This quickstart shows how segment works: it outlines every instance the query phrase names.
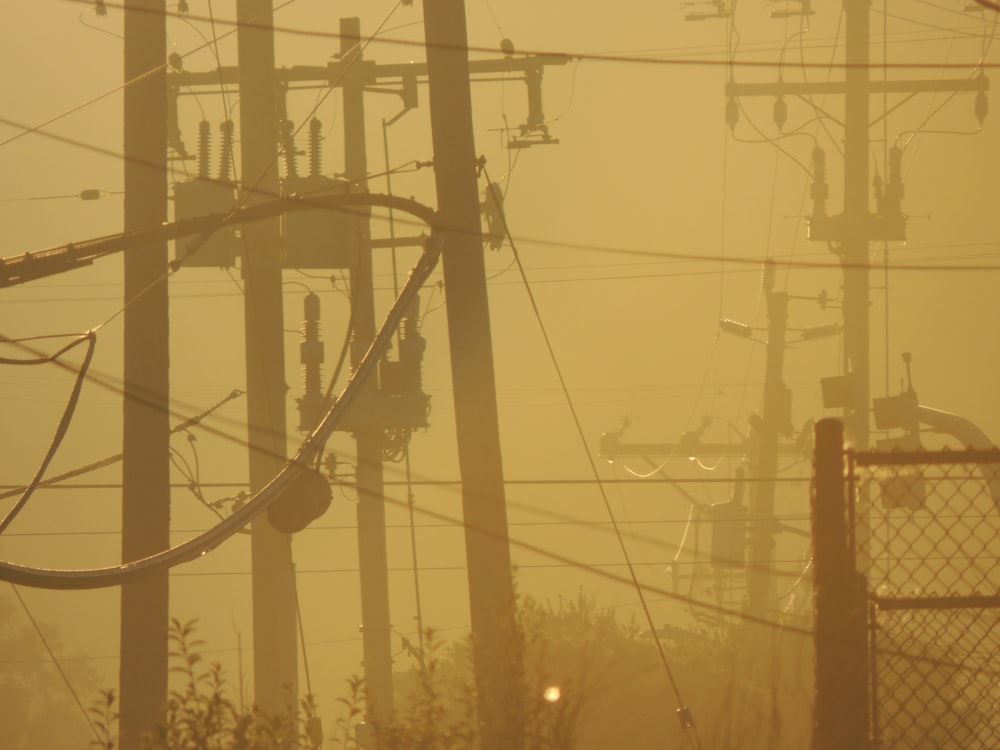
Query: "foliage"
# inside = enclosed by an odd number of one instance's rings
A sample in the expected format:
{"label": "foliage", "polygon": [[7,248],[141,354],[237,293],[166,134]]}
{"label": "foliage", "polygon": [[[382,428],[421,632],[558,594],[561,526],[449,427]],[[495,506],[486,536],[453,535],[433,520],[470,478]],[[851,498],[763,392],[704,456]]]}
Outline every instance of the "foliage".
{"label": "foliage", "polygon": [[91,747],[95,750],[113,750],[115,745],[114,732],[114,727],[119,717],[116,707],[116,698],[113,690],[101,691],[101,697],[97,702],[88,712],[92,716],[91,721],[98,739],[91,740]]}
{"label": "foliage", "polygon": [[[172,619],[169,630],[171,671],[180,676],[180,687],[169,692],[163,723],[142,739],[143,750],[281,750],[285,748],[300,748],[304,750],[320,750],[321,739],[316,733],[316,707],[311,696],[301,699],[299,707],[290,706],[282,713],[270,717],[257,708],[247,709],[233,699],[223,670],[219,663],[205,664],[199,652],[204,642],[194,637],[195,624]],[[91,711],[101,739],[91,745],[109,750],[115,748],[115,698],[113,692],[106,690]]]}
{"label": "foliage", "polygon": [[[611,746],[638,750],[701,745],[706,750],[775,750],[808,747],[812,716],[811,645],[801,634],[778,636],[782,631],[741,626],[702,632],[665,628],[658,631],[677,690],[666,673],[653,639],[633,623],[621,624],[612,611],[599,609],[591,598],[582,594],[545,604],[523,596],[518,603],[516,625],[503,648],[525,667],[517,673],[516,705],[506,707],[518,727],[499,744],[517,750],[605,750]],[[337,750],[478,750],[482,736],[477,714],[479,700],[473,675],[471,640],[446,644],[431,630],[425,636],[421,663],[396,676],[396,710],[389,716],[366,716],[367,736],[358,738],[356,728],[364,716],[365,694],[361,678],[349,679],[347,695],[338,700],[342,712],[323,748]],[[173,672],[180,677],[178,689],[171,691],[164,722],[147,741],[145,750],[278,750],[295,746],[307,750],[319,750],[316,709],[310,697],[275,718],[233,702],[221,667],[203,663],[193,624],[174,621],[170,631]],[[103,750],[113,750],[113,695],[105,692],[94,712],[108,739]],[[681,700],[691,709],[697,727],[684,730],[676,714]]]}
{"label": "foliage", "polygon": [[[522,692],[527,697],[525,748],[593,750],[621,747],[633,750],[700,745],[705,748],[752,750],[807,747],[812,716],[812,646],[804,636],[740,626],[698,632],[677,628],[660,628],[658,633],[679,694],[675,692],[651,636],[633,623],[620,623],[613,611],[598,608],[592,598],[583,594],[545,604],[523,596],[518,605],[518,631],[522,640],[525,668]],[[453,744],[384,744],[378,750],[475,746],[454,743],[455,727],[475,727],[469,641],[445,647],[432,641],[426,668],[417,667],[396,679],[402,693],[397,700],[401,714],[411,717],[405,725],[412,734],[419,731],[422,709],[443,702],[445,715],[431,717]],[[679,700],[691,709],[697,726],[685,731],[677,715]],[[559,699],[551,704],[541,699],[547,689],[558,688]],[[427,679],[434,679],[433,691],[424,684]],[[397,741],[404,731],[387,739]]]}
{"label": "foliage", "polygon": [[[83,746],[92,734],[80,705],[53,663],[32,624],[8,588],[0,588],[0,716],[2,720],[0,743],[4,750],[34,750],[38,748],[66,748]],[[60,664],[73,689],[86,695],[98,681],[89,662],[62,658]],[[49,624],[38,623],[53,653],[60,654],[63,650],[58,630]]]}

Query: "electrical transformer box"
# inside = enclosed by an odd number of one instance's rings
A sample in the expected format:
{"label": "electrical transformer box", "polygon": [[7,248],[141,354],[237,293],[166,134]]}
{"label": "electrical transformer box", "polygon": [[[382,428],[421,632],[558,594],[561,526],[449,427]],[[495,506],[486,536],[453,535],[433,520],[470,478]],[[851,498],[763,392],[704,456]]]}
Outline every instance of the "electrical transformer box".
{"label": "electrical transformer box", "polygon": [[[284,268],[318,269],[350,268],[356,265],[360,247],[366,209],[360,206],[336,210],[327,208],[303,209],[288,212],[283,216],[282,227],[284,242]],[[283,194],[287,196],[297,195],[307,202],[312,198],[346,193],[349,189],[349,182],[318,175],[289,177],[283,181]]]}
{"label": "electrical transformer box", "polygon": [[[232,183],[203,178],[174,183],[174,196],[175,218],[179,220],[192,219],[214,214],[223,214],[234,207],[236,200],[235,188]],[[203,267],[226,268],[233,266],[236,253],[233,226],[224,226],[209,235],[189,235],[175,241],[175,258],[187,267]]]}

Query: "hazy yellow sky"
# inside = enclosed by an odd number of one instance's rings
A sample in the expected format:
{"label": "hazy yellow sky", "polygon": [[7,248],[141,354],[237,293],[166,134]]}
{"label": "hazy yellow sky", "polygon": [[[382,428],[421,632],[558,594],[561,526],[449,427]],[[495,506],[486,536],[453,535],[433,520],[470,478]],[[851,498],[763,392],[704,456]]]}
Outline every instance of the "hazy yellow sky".
{"label": "hazy yellow sky", "polygon": [[[520,51],[567,53],[571,62],[545,71],[544,109],[555,144],[508,151],[502,131],[525,122],[527,100],[522,82],[494,80],[473,85],[477,150],[505,191],[508,220],[587,442],[579,440],[509,247],[486,252],[504,460],[519,588],[542,598],[586,590],[627,617],[635,610],[634,590],[593,576],[588,565],[622,574],[622,561],[588,465],[602,435],[628,417],[630,441],[674,441],[707,418],[706,441],[736,440],[761,402],[765,345],[717,333],[720,316],[766,327],[757,261],[771,255],[779,262],[778,287],[790,293],[790,340],[800,328],[840,320],[841,275],[827,247],[806,242],[810,153],[817,144],[827,153],[831,214],[842,208],[842,102],[835,96],[788,100],[788,122],[779,141],[770,98],[746,99],[734,132],[724,124],[726,61],[782,61],[785,81],[838,79],[843,58],[842,3],[818,2],[812,18],[769,19],[762,4],[740,4],[734,19],[684,22],[685,13],[710,11],[710,5],[641,0],[620,4],[468,0],[469,37],[474,59],[495,56],[504,37]],[[923,403],[971,417],[995,440],[1000,434],[1000,397],[996,388],[1000,213],[995,209],[1000,132],[990,117],[978,133],[972,94],[873,99],[871,134],[871,171],[885,175],[885,141],[903,145],[908,242],[872,248],[872,395],[898,392],[904,373],[900,353],[913,352],[914,383]],[[107,17],[96,17],[92,2],[37,0],[8,7],[0,36],[0,257],[114,233],[121,229],[121,10],[109,2]],[[414,504],[454,520],[452,524],[417,514],[423,621],[457,638],[469,629],[458,491],[429,482],[458,480],[444,310],[448,290],[424,292],[425,387],[432,398],[431,427],[411,442]],[[333,509],[294,541],[308,659],[321,705],[332,706],[346,676],[361,669],[353,489],[335,487]],[[194,415],[245,384],[239,273],[185,268],[171,278],[171,393],[177,415]],[[113,565],[119,551],[117,469],[81,479],[96,488],[40,492],[0,541],[0,558],[40,566]],[[992,16],[959,13],[962,2],[942,1],[872,6],[872,61],[921,65],[887,72],[889,78],[963,78],[980,58],[995,65]],[[420,3],[292,0],[275,12],[278,65],[323,65],[338,50],[338,17],[360,16],[364,35],[385,24],[364,54],[379,63],[423,59]],[[109,321],[121,308],[120,258],[109,258],[83,270],[0,292],[0,335],[10,338],[80,333]],[[235,672],[237,642],[251,644],[247,540],[237,537],[200,562],[175,569],[170,589],[177,618],[198,618],[210,648]],[[39,463],[68,397],[72,375],[55,368],[0,368],[0,485],[27,482]],[[645,583],[669,589],[666,568],[682,541],[690,503],[665,485],[613,485],[609,497]],[[52,473],[100,459],[121,448],[121,317],[100,328],[93,370],[113,387],[89,383]],[[63,656],[91,658],[105,687],[116,680],[118,636],[117,590],[77,593],[24,592],[38,617],[58,629]],[[425,86],[418,106],[382,133],[401,105],[394,94],[367,94],[369,170],[377,175],[407,163],[432,160]],[[286,356],[290,449],[296,446],[299,327],[306,288],[321,294],[328,371],[343,337],[350,304],[326,277],[286,271]],[[197,461],[210,500],[237,493],[246,481],[244,403],[235,400],[207,422],[220,434],[197,432]],[[169,18],[169,44],[188,70],[210,70],[217,63],[206,43],[215,33],[223,65],[236,64],[233,0],[190,0],[190,16]],[[818,380],[842,371],[841,341],[837,337],[788,348],[785,371],[796,425],[836,413],[823,407]],[[405,488],[394,483],[388,508],[392,619],[396,632],[413,635],[416,612]],[[325,127],[324,173],[343,170],[339,95],[310,89],[289,96],[289,118],[299,124],[315,110]],[[726,499],[734,459],[689,462],[677,456],[664,469],[677,478],[718,480],[684,486],[705,504]],[[182,98],[179,126],[191,149],[203,116],[215,129],[239,101],[203,92]],[[172,496],[177,541],[211,525],[213,518],[182,486]],[[393,175],[393,191],[434,205],[433,174],[426,169]],[[809,505],[804,482],[780,495],[778,513],[805,530]],[[807,539],[785,535],[777,546],[780,570],[795,576],[808,555]],[[393,285],[387,251],[376,251],[379,315],[388,306]],[[655,621],[687,624],[687,609],[653,593]],[[598,468],[608,480],[650,468],[638,458]],[[773,81],[777,69],[735,66],[736,80]],[[354,443],[341,434],[329,446],[349,466]],[[519,540],[578,562],[570,566],[519,546]],[[95,202],[71,197],[90,187],[108,192]],[[809,466],[801,461],[782,475],[807,479]],[[193,462],[189,441],[177,436],[174,447]],[[408,249],[399,253],[400,276],[416,256]],[[390,464],[387,481],[403,481],[402,464]],[[688,537],[681,561],[698,563]],[[372,235],[388,236],[387,223],[377,220]],[[815,299],[823,289],[832,301],[824,310]],[[385,177],[375,176],[370,188],[385,191]],[[175,162],[174,180],[193,166]]]}

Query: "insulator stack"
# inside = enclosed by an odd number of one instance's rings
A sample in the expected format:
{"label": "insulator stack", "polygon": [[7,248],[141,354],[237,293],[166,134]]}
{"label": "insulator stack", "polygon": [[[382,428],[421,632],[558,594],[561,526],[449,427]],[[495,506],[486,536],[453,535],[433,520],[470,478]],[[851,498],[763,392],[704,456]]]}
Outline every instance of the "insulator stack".
{"label": "insulator stack", "polygon": [[810,340],[832,336],[839,334],[841,330],[841,324],[834,321],[834,323],[819,324],[807,327],[801,330],[801,338],[804,340]]}
{"label": "insulator stack", "polygon": [[419,334],[419,297],[416,297],[407,309],[401,324],[401,336],[398,352],[398,360],[394,362],[386,360],[381,363],[380,370],[381,383],[383,392],[390,395],[405,395],[412,396],[422,392],[422,362],[427,341]]}
{"label": "insulator stack", "polygon": [[222,138],[218,178],[219,182],[227,183],[231,181],[233,145],[233,122],[230,120],[225,120],[220,126]]}
{"label": "insulator stack", "polygon": [[885,194],[883,181],[880,175],[876,174],[872,180],[873,192],[876,203],[876,213],[882,216],[885,212],[885,206],[884,202]]}
{"label": "insulator stack", "polygon": [[828,197],[828,188],[825,178],[825,153],[821,148],[815,147],[812,153],[813,175],[813,183],[811,187],[811,197],[814,203],[814,216],[822,217],[826,215],[826,209],[825,204]]}
{"label": "insulator stack", "polygon": [[773,107],[773,120],[780,132],[782,132],[787,121],[787,104],[783,97],[779,96],[775,101]]}
{"label": "insulator stack", "polygon": [[199,124],[198,157],[198,170],[199,178],[204,179],[209,179],[210,165],[210,123],[206,120],[202,120]]}
{"label": "insulator stack", "polygon": [[989,104],[987,94],[983,91],[979,91],[974,102],[974,114],[981,128],[989,111]]}
{"label": "insulator stack", "polygon": [[774,262],[770,260],[763,262],[761,279],[762,287],[765,292],[769,292],[773,291],[775,284],[775,274],[776,274]]}
{"label": "insulator stack", "polygon": [[902,161],[902,151],[898,146],[894,146],[889,150],[888,180],[885,192],[885,214],[901,214],[901,205],[904,194],[901,165]]}
{"label": "insulator stack", "polygon": [[290,178],[294,178],[298,177],[297,156],[294,143],[294,124],[288,120],[281,120],[280,129],[282,148],[282,154],[284,158],[286,169],[286,176]]}
{"label": "insulator stack", "polygon": [[315,117],[310,121],[309,144],[310,176],[319,176],[321,173],[322,157],[321,145],[322,141],[322,122]]}
{"label": "insulator stack", "polygon": [[733,319],[726,318],[719,321],[720,329],[734,335],[744,338],[751,338],[753,334],[753,330],[750,325]]}
{"label": "insulator stack", "polygon": [[303,396],[298,402],[300,413],[300,430],[307,431],[314,429],[321,415],[324,399],[321,389],[321,366],[324,360],[324,348],[319,336],[320,298],[311,292],[304,298],[304,318],[302,326],[303,341],[300,346],[300,355],[303,368]]}
{"label": "insulator stack", "polygon": [[418,333],[419,302],[421,301],[418,294],[411,305],[408,309],[402,323],[402,338],[409,339],[419,334]]}
{"label": "insulator stack", "polygon": [[726,122],[730,130],[734,130],[739,120],[739,103],[735,98],[731,97],[726,101],[725,114]]}

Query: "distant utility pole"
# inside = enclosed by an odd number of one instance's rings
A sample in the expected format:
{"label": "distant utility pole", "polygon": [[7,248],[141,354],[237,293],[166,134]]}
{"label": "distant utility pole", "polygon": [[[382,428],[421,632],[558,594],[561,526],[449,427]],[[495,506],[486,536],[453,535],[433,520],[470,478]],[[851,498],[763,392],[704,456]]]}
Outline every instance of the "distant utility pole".
{"label": "distant utility pole", "polygon": [[[169,420],[167,243],[163,241],[127,252],[124,257],[124,364],[122,504],[122,561],[134,561],[170,547]],[[129,233],[157,228],[167,220],[166,45],[166,0],[124,0],[124,230]],[[120,624],[120,747],[124,750],[140,750],[143,734],[155,731],[167,699],[167,635],[169,600],[168,574],[165,569],[141,581],[122,585]]]}
{"label": "distant utility pole", "polygon": [[787,393],[783,378],[784,352],[786,343],[788,294],[774,290],[774,265],[768,262],[764,267],[763,283],[769,318],[765,378],[765,388],[762,417],[752,421],[754,435],[750,467],[751,477],[749,507],[750,523],[748,545],[747,604],[749,614],[758,617],[765,617],[772,599],[772,572],[775,529],[774,512],[775,488],[779,449],[779,434],[791,432]]}
{"label": "distant utility pole", "polygon": [[447,310],[462,491],[474,659],[484,749],[522,748],[523,721],[516,709],[526,698],[518,693],[522,665],[516,652],[504,647],[513,635],[515,608],[501,457],[492,346],[485,275],[471,103],[470,71],[464,0],[424,0],[424,12],[434,164],[440,225],[444,230],[442,256],[444,280],[448,298]]}
{"label": "distant utility pole", "polygon": [[[871,213],[869,209],[870,87],[870,0],[844,0],[846,31],[845,114],[843,212],[844,229],[827,238],[839,243],[839,252],[844,269],[844,364],[850,379],[851,399],[845,413],[846,434],[858,450],[866,450],[870,442],[870,391],[869,240],[877,239],[861,229]],[[904,231],[890,239],[905,240],[905,228]]]}
{"label": "distant utility pole", "polygon": [[[809,220],[809,240],[829,242],[843,264],[844,284],[844,369],[843,386],[838,405],[844,407],[846,436],[858,450],[865,450],[870,444],[870,399],[869,242],[905,241],[905,217],[901,212],[899,200],[902,194],[901,177],[888,175],[896,184],[886,186],[886,198],[894,190],[894,199],[882,201],[875,213],[869,209],[870,112],[869,99],[872,94],[915,94],[925,92],[986,92],[989,83],[983,74],[967,79],[907,80],[870,80],[870,0],[844,0],[845,18],[845,73],[843,81],[787,82],[780,80],[774,83],[738,83],[731,80],[724,89],[731,102],[741,96],[803,97],[813,95],[844,95],[844,165],[843,212],[837,216],[827,216],[825,210],[826,186],[822,179],[822,167],[814,162],[813,213]],[[985,116],[984,110],[977,106],[977,117]]]}
{"label": "distant utility pole", "polygon": [[[243,227],[243,258],[250,491],[257,492],[283,468],[286,458],[286,392],[283,342],[282,269],[279,220],[256,221]],[[265,514],[252,521],[251,536],[255,703],[272,715],[284,710],[288,701],[287,685],[297,694],[297,649],[295,579],[291,553],[291,536],[275,530]],[[277,159],[277,115],[272,0],[237,0],[240,109],[242,198],[246,206],[274,198],[280,194]]]}

